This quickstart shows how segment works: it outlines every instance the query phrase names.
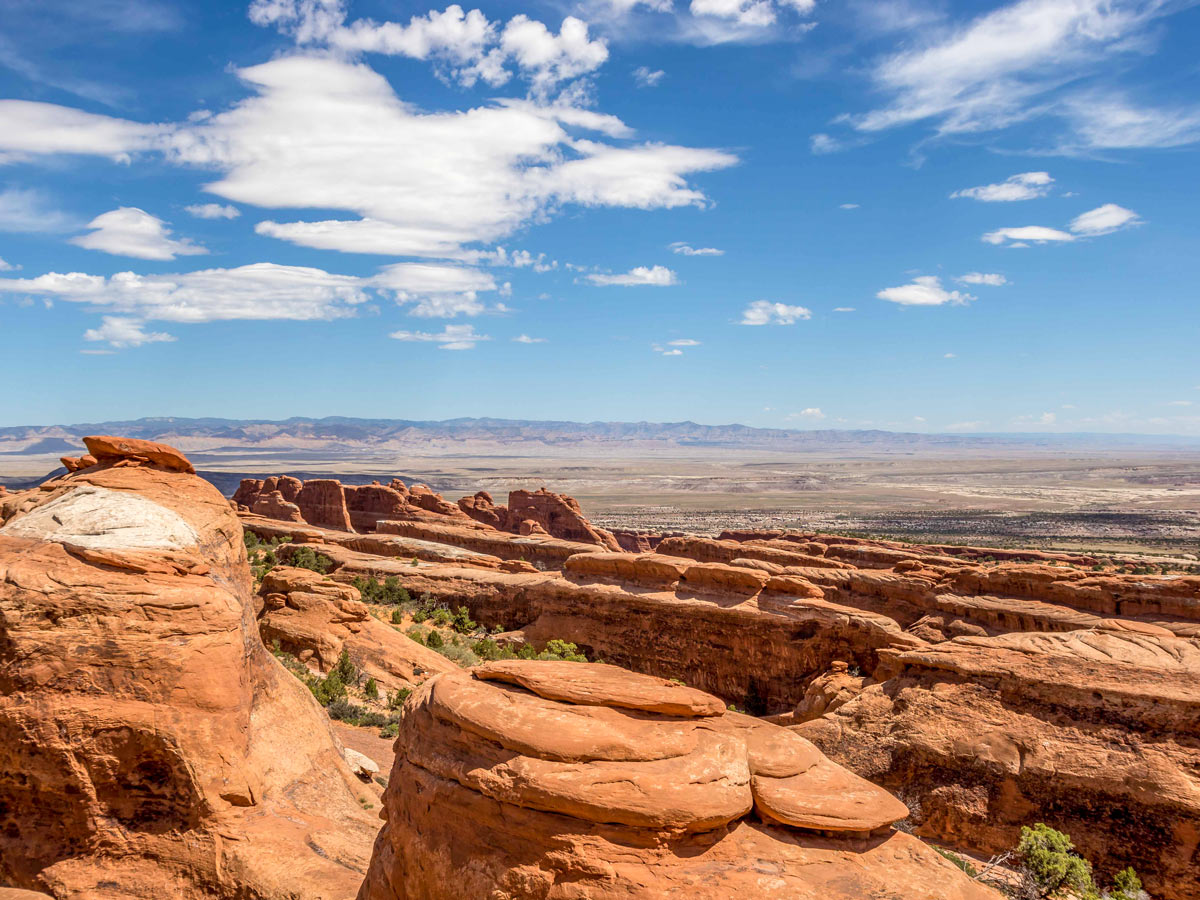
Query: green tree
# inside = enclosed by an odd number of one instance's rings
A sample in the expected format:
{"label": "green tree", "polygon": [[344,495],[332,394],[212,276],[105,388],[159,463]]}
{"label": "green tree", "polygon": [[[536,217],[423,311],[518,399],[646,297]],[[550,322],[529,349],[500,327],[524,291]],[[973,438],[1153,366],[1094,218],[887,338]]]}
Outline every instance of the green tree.
{"label": "green tree", "polygon": [[369,677],[364,686],[364,696],[370,699],[379,700],[379,691],[377,682],[373,677]]}
{"label": "green tree", "polygon": [[1112,892],[1108,895],[1113,900],[1140,900],[1145,896],[1140,878],[1131,866],[1115,874]]}

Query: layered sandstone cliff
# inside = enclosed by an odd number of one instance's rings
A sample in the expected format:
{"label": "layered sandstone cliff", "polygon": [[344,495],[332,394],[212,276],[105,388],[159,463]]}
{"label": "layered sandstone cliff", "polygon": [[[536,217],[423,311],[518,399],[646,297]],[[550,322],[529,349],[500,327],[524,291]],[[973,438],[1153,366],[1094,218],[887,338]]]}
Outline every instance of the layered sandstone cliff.
{"label": "layered sandstone cliff", "polygon": [[359,900],[491,898],[498,900],[589,898],[723,900],[733,897],[839,900],[908,897],[936,900],[986,900],[996,897],[913,837],[889,829],[908,812],[894,797],[827,760],[813,745],[786,730],[725,710],[719,699],[681,685],[598,665],[524,661],[495,663],[430,680],[406,705],[385,804],[385,820]]}
{"label": "layered sandstone cliff", "polygon": [[191,465],[172,447],[97,437],[72,472],[29,491],[5,494],[0,508],[0,883],[45,891],[56,897],[304,898],[328,900],[353,896],[366,869],[370,836],[378,825],[365,808],[373,799],[348,771],[325,716],[306,689],[274,661],[259,639],[240,523],[218,491],[191,473]]}

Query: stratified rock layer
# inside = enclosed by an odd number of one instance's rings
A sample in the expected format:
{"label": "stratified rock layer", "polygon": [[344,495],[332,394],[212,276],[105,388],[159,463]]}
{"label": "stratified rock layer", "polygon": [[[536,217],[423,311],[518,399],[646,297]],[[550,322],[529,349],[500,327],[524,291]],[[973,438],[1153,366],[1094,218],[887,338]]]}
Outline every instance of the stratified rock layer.
{"label": "stratified rock layer", "polygon": [[[569,898],[786,898],[790,900],[862,900],[907,897],[935,900],[993,900],[998,896],[974,882],[921,842],[888,827],[908,812],[895,798],[827,760],[813,745],[782,728],[722,710],[719,700],[677,685],[603,666],[523,662],[484,665],[475,672],[440,675],[425,684],[405,707],[383,814],[387,817],[358,900],[458,900],[462,898],[565,900]],[[669,707],[673,716],[649,711]]]}
{"label": "stratified rock layer", "polygon": [[190,472],[190,463],[172,447],[98,437],[87,444],[99,461],[0,503],[0,883],[47,892],[58,898],[178,897],[330,900],[353,896],[365,870],[373,817],[363,807],[372,797],[349,773],[325,716],[307,691],[267,653],[256,633],[250,580],[239,522],[220,493]]}

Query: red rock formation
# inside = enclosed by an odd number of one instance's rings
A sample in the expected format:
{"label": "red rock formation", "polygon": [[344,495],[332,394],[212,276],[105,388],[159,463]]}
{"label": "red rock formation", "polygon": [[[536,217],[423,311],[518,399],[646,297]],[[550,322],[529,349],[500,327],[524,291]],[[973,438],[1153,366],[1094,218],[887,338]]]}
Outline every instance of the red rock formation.
{"label": "red rock formation", "polygon": [[256,515],[262,516],[281,521],[301,523],[305,521],[298,504],[287,502],[279,490],[267,492],[259,493],[253,504],[250,511]]}
{"label": "red rock formation", "polygon": [[307,898],[345,897],[353,893],[365,870],[373,816],[360,804],[373,802],[346,767],[325,716],[306,689],[270,656],[257,636],[241,527],[227,502],[171,448],[105,438],[98,464],[6,498],[0,508],[0,849],[0,883],[47,891],[57,897]]}
{"label": "red rock formation", "polygon": [[100,462],[111,462],[132,459],[145,459],[162,468],[192,474],[196,471],[188,459],[174,447],[149,441],[108,436],[87,436],[82,439],[90,456]]}
{"label": "red rock formation", "polygon": [[1110,630],[962,638],[902,653],[880,652],[879,684],[867,686],[829,715],[796,727],[835,759],[873,781],[901,790],[919,812],[917,833],[990,854],[1013,847],[1022,825],[1041,820],[1067,832],[1106,879],[1125,866],[1134,865],[1152,896],[1189,900],[1200,897],[1200,795],[1194,774],[1200,770],[1200,645],[1168,634],[1130,631],[1126,622]]}
{"label": "red rock formation", "polygon": [[335,479],[311,479],[304,482],[294,501],[299,508],[305,522],[313,525],[347,531],[353,531],[342,485]]}
{"label": "red rock formation", "polygon": [[556,494],[543,488],[536,491],[517,490],[510,492],[508,506],[508,530],[513,531],[513,524],[532,520],[542,527],[547,534],[560,539],[596,545],[605,549],[616,551],[622,549],[611,534],[590,524],[584,516],[578,502],[565,494]]}
{"label": "red rock formation", "polygon": [[343,488],[351,524],[355,531],[367,533],[375,531],[377,523],[381,520],[402,518],[408,505],[405,492],[375,482],[370,485],[352,486],[346,484]]}
{"label": "red rock formation", "polygon": [[279,565],[266,574],[259,591],[264,603],[257,621],[263,641],[268,645],[278,642],[281,647],[324,674],[336,664],[344,649],[364,677],[373,677],[383,689],[411,688],[435,673],[458,670],[455,664],[372,616],[355,587],[337,583],[313,571]]}
{"label": "red rock formation", "polygon": [[506,530],[508,509],[504,507],[497,507],[494,503],[492,496],[486,491],[480,491],[471,497],[465,496],[459,499],[458,505],[461,510],[474,520],[499,530]]}
{"label": "red rock formation", "polygon": [[905,897],[982,900],[996,897],[914,838],[887,828],[908,810],[893,797],[826,760],[813,746],[780,728],[723,710],[721,702],[691,689],[609,667],[574,663],[499,663],[431,679],[406,706],[385,802],[385,820],[359,900],[482,898],[684,898],[825,898],[835,900]]}

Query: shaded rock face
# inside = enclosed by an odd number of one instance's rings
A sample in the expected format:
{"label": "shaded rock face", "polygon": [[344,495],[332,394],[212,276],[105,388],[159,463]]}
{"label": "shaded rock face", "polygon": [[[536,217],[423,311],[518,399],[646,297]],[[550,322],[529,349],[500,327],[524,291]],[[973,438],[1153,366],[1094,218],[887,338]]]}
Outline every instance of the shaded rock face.
{"label": "shaded rock face", "polygon": [[726,898],[733,897],[879,900],[901,896],[972,900],[996,898],[917,840],[888,827],[908,812],[894,797],[827,760],[814,746],[786,730],[724,710],[720,701],[691,688],[601,665],[521,661],[491,664],[429,680],[405,707],[383,813],[386,817],[359,900],[490,898]]}
{"label": "shaded rock face", "polygon": [[1067,832],[1107,879],[1129,864],[1136,868],[1153,897],[1200,898],[1200,656],[1198,643],[1172,635],[1114,630],[960,638],[908,652],[887,653],[876,677],[882,683],[865,686],[826,715],[795,728],[834,758],[875,782],[900,790],[919,811],[917,832],[990,853],[1012,848],[1022,825],[1044,820]]}
{"label": "shaded rock face", "polygon": [[263,641],[269,646],[278,642],[281,649],[292,653],[319,672],[327,673],[335,664],[344,649],[364,677],[373,677],[383,689],[411,688],[435,673],[457,670],[454,663],[373,617],[354,586],[338,583],[310,570],[279,565],[266,574],[259,591],[264,603],[257,622]]}
{"label": "shaded rock face", "polygon": [[106,438],[103,446],[88,445],[100,462],[27,491],[5,496],[0,508],[0,883],[65,897],[326,898],[351,896],[365,871],[373,818],[359,804],[371,797],[348,771],[325,716],[302,685],[280,667],[258,640],[240,523],[218,491],[192,474],[177,450]]}

